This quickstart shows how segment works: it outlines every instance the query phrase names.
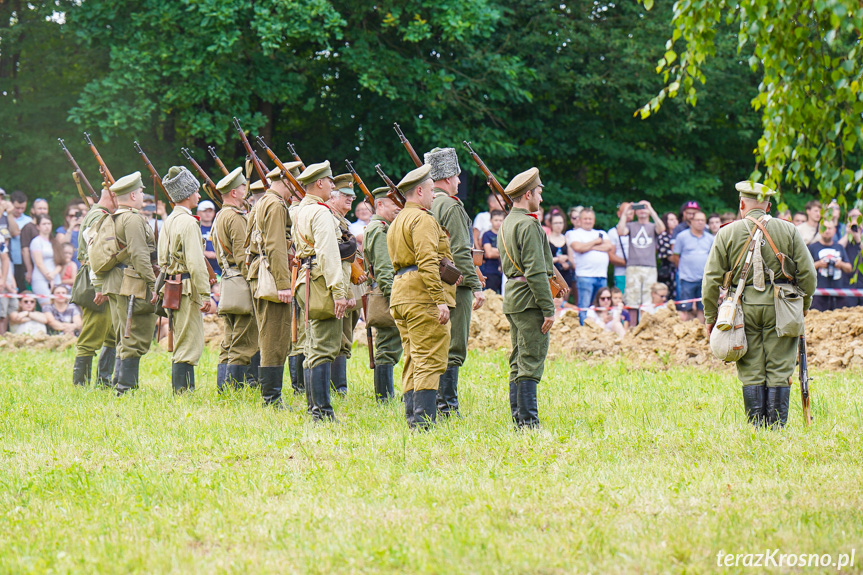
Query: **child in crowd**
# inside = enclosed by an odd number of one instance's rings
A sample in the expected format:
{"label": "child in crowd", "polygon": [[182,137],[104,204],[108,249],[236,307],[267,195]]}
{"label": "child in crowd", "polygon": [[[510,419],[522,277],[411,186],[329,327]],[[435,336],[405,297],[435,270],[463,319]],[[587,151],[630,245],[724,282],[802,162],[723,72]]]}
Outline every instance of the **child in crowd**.
{"label": "child in crowd", "polygon": [[629,311],[624,309],[623,300],[623,292],[617,287],[611,288],[612,307],[616,310],[620,311],[620,320],[625,330],[628,330],[631,325],[631,317]]}
{"label": "child in crowd", "polygon": [[490,289],[499,294],[501,293],[502,275],[500,260],[500,254],[497,245],[497,239],[499,231],[504,219],[504,212],[499,210],[495,210],[490,213],[490,218],[491,230],[485,232],[482,237],[481,241],[485,259],[481,267],[481,271],[486,277],[486,289]]}
{"label": "child in crowd", "polygon": [[645,313],[654,314],[660,309],[670,309],[674,310],[674,304],[668,300],[668,286],[662,283],[656,283],[651,286],[650,294],[652,299],[651,303],[644,306],[640,309]]}
{"label": "child in crowd", "polygon": [[61,267],[61,284],[69,287],[70,291],[74,282],[78,269],[78,264],[74,261],[75,249],[73,245],[67,242],[61,245],[60,257],[58,262]]}

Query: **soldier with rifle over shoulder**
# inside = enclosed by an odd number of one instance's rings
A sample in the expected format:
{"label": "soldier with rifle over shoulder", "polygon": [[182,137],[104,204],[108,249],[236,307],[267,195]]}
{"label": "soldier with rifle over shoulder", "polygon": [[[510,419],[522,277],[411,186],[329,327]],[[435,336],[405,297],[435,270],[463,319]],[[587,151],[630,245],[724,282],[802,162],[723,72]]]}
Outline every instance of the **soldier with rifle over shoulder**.
{"label": "soldier with rifle over shoulder", "polygon": [[213,243],[222,271],[222,285],[218,315],[222,317],[225,330],[220,347],[220,360],[217,375],[217,390],[222,391],[226,383],[235,386],[245,383],[251,386],[257,385],[260,356],[258,342],[258,328],[254,313],[251,294],[246,276],[248,269],[245,254],[244,243],[247,236],[247,215],[243,202],[246,192],[246,180],[242,173],[242,168],[238,167],[227,175],[216,184],[216,190],[222,196],[223,206],[216,216],[213,226]]}
{"label": "soldier with rifle over shoulder", "polygon": [[[389,227],[401,210],[388,196],[389,186],[375,188],[371,193],[374,199],[375,212],[365,230],[363,244],[366,267],[372,292],[379,291],[381,296],[385,298],[389,306],[393,285],[394,272],[387,245],[387,234]],[[388,327],[377,325],[374,339],[374,385],[375,395],[379,402],[394,397],[393,367],[402,357],[402,347],[399,331],[394,322]],[[367,315],[366,322],[371,321]]]}
{"label": "soldier with rifle over shoulder", "polygon": [[[791,223],[769,216],[770,200],[777,192],[766,186],[748,180],[735,184],[740,198],[739,208],[744,218],[723,226],[717,234],[709,254],[702,282],[704,312],[708,333],[712,333],[718,318],[720,287],[729,290],[725,297],[734,301],[734,295],[742,289],[740,296],[747,348],[745,354],[737,360],[737,375],[742,384],[744,407],[749,422],[756,427],[783,427],[787,421],[790,398],[790,379],[795,369],[799,336],[803,335],[804,319],[816,286],[816,272],[811,255],[800,233]],[[800,306],[796,311],[777,314],[777,310],[788,310],[781,300],[796,299]],[[750,252],[753,274],[749,274],[749,265],[738,266],[745,252]],[[762,234],[764,241],[752,241]],[[768,289],[767,280],[773,285]]]}
{"label": "soldier with rifle over shoulder", "polygon": [[158,243],[158,256],[165,280],[162,290],[163,301],[169,301],[169,289],[180,289],[179,307],[174,311],[174,327],[176,334],[172,360],[172,388],[175,394],[196,388],[194,368],[198,363],[204,347],[203,314],[215,312],[215,305],[210,296],[210,287],[215,280],[208,272],[204,251],[204,245],[199,219],[191,213],[199,204],[201,185],[186,167],[173,165],[163,179],[164,188],[174,204],[174,209],[165,222]]}
{"label": "soldier with rifle over shoulder", "polygon": [[349,290],[350,280],[341,263],[356,254],[356,243],[340,242],[341,232],[339,222],[327,203],[335,187],[329,161],[309,165],[297,179],[304,186],[305,196],[298,209],[294,230],[297,254],[302,264],[297,283],[297,295],[305,312],[306,334],[304,376],[313,419],[317,421],[335,419],[330,397],[332,365],[342,348],[343,330],[343,319],[347,310],[355,305]]}
{"label": "soldier with rifle over shoulder", "polygon": [[458,390],[459,370],[466,358],[471,314],[482,306],[485,300],[482,284],[473,261],[471,249],[472,245],[471,220],[457,195],[461,172],[455,148],[435,148],[424,155],[425,163],[431,167],[430,176],[434,182],[432,212],[439,223],[450,235],[450,246],[454,263],[464,278],[464,282],[456,288],[456,305],[451,316],[451,339],[446,372],[442,376],[438,390],[437,407],[442,416],[459,413]]}
{"label": "soldier with rifle over shoulder", "polygon": [[503,311],[510,325],[512,351],[510,355],[509,394],[512,420],[519,427],[535,427],[539,425],[537,398],[537,386],[542,377],[549,344],[549,333],[554,321],[555,307],[549,280],[553,273],[553,266],[546,236],[535,214],[541,205],[543,185],[537,168],[532,168],[515,176],[504,191],[512,201],[512,208],[505,219],[498,236],[502,270],[508,280],[504,292]]}
{"label": "soldier with rifle over shoulder", "polygon": [[[109,189],[116,197],[118,208],[112,216],[104,216],[92,242],[88,245],[89,257],[92,264],[97,251],[113,251],[109,258],[115,262],[110,269],[99,271],[95,269],[94,289],[109,297],[113,329],[117,330],[117,352],[118,360],[114,375],[114,386],[119,396],[138,387],[140,358],[150,349],[156,323],[155,309],[150,300],[154,292],[156,280],[154,266],[156,247],[154,234],[141,211],[144,203],[144,187],[140,172],[134,172],[115,181]],[[108,218],[112,218],[114,240],[104,237]]]}
{"label": "soldier with rifle over shoulder", "polygon": [[[94,231],[104,217],[110,217],[118,207],[116,197],[108,188],[103,188],[99,201],[92,206],[81,224],[78,257],[81,266],[78,271],[81,281],[76,278],[72,296],[73,301],[83,296],[91,301],[81,301],[82,317],[82,327],[76,343],[76,356],[73,368],[73,383],[77,385],[87,385],[91,379],[92,359],[97,351],[101,348],[97,365],[97,384],[110,387],[115,369],[118,328],[113,325],[110,308],[107,304],[108,297],[99,291],[86,289],[86,285],[93,285],[94,276],[91,272],[89,262],[88,245],[93,239]],[[77,293],[80,287],[84,288],[81,294]]]}

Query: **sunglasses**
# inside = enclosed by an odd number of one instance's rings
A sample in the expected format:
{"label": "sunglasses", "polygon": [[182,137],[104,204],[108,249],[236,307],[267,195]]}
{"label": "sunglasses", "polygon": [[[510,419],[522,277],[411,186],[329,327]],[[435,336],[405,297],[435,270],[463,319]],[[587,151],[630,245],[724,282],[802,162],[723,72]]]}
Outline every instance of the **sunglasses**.
{"label": "sunglasses", "polygon": [[602,296],[598,298],[600,301],[605,300],[610,300],[612,299],[611,296]]}
{"label": "sunglasses", "polygon": [[22,298],[21,303],[30,304],[34,304],[36,303],[35,300],[29,299],[23,299]]}

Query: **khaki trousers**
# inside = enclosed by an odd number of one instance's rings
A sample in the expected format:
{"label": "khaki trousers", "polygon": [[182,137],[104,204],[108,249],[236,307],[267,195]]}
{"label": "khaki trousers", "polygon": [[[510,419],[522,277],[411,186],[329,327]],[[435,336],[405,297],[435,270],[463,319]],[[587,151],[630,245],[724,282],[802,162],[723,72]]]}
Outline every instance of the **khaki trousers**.
{"label": "khaki trousers", "polygon": [[429,390],[438,390],[440,376],[446,371],[448,352],[450,345],[450,324],[442,325],[438,322],[438,308],[434,303],[400,304],[391,307],[391,312],[400,333],[405,359],[402,375],[402,392]]}
{"label": "khaki trousers", "polygon": [[76,356],[81,357],[93,357],[103,347],[112,348],[116,347],[117,334],[113,327],[110,305],[106,305],[104,311],[99,312],[84,308],[82,310],[82,328],[76,344]]}

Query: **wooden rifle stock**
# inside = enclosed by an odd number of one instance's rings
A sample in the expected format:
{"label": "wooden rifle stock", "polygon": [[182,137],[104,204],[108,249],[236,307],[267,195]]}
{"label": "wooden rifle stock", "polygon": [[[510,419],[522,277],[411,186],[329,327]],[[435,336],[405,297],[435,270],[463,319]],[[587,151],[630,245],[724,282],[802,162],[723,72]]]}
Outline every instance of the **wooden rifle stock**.
{"label": "wooden rifle stock", "polygon": [[281,161],[270,147],[266,143],[263,137],[259,135],[256,140],[259,145],[275,163],[279,169],[283,177],[289,181],[292,186],[289,186],[291,194],[292,195],[299,200],[303,199],[305,195],[304,189]]}
{"label": "wooden rifle stock", "polygon": [[269,182],[266,176],[267,171],[252,147],[242,128],[238,118],[234,117],[233,122],[235,128],[247,153],[258,174],[261,181],[264,184],[265,188],[269,188]]}
{"label": "wooden rifle stock", "polygon": [[[298,315],[299,307],[297,303],[296,294],[293,294],[292,305],[293,310],[291,321],[291,333],[292,343],[296,343],[298,340]],[[299,262],[294,258],[291,263],[291,284],[292,294],[296,286],[298,277],[299,267]]]}
{"label": "wooden rifle stock", "polygon": [[136,298],[134,295],[129,295],[129,302],[127,308],[127,313],[124,334],[124,338],[131,338],[132,317],[133,319],[134,306]]}
{"label": "wooden rifle stock", "polygon": [[85,140],[95,157],[100,167],[100,173],[102,174],[105,181],[109,186],[114,184],[115,180],[109,170],[95,146],[92,142],[89,133],[85,132],[84,133]]}
{"label": "wooden rifle stock", "polygon": [[504,210],[508,214],[513,204],[512,199],[504,192],[504,188],[492,173],[483,161],[473,149],[470,142],[463,141],[463,145],[467,148],[471,157],[486,177],[486,182]]}
{"label": "wooden rifle stock", "polygon": [[222,202],[218,195],[215,185],[212,180],[200,165],[196,161],[192,156],[188,148],[181,148],[182,153],[199,175],[204,181],[204,188],[210,198],[216,205],[219,210],[222,206]]}
{"label": "wooden rifle stock", "polygon": [[402,143],[411,158],[417,167],[423,166],[423,163],[409,141],[404,135],[398,123],[394,123],[394,128]]}
{"label": "wooden rifle stock", "polygon": [[809,383],[811,380],[808,374],[808,361],[807,356],[805,335],[800,335],[798,345],[798,359],[802,407],[804,419],[804,426],[811,426],[812,417],[811,419],[810,400]]}
{"label": "wooden rifle stock", "polygon": [[168,352],[173,352],[174,348],[173,337],[174,333],[173,316],[173,310],[169,309],[167,310],[169,331],[168,336],[168,344],[167,348]]}
{"label": "wooden rifle stock", "polygon": [[214,160],[222,172],[225,177],[230,173],[226,167],[217,154],[213,146],[208,146],[208,150],[211,156]]}
{"label": "wooden rifle stock", "polygon": [[368,314],[367,310],[368,298],[368,293],[362,295],[363,318],[366,325],[366,333],[369,357],[369,369],[375,369],[374,354],[374,344],[372,330],[368,323]]}
{"label": "wooden rifle stock", "polygon": [[299,156],[296,152],[293,144],[287,141],[287,147],[289,151],[294,159],[294,161],[300,162],[300,168],[303,172],[306,168],[306,167]]}
{"label": "wooden rifle stock", "polygon": [[400,208],[404,208],[405,204],[405,198],[397,187],[382,169],[380,164],[376,164],[375,168],[379,176],[383,179],[385,183],[391,190],[386,195]]}
{"label": "wooden rifle stock", "polygon": [[349,171],[352,175],[356,184],[358,185],[361,190],[374,211],[374,198],[365,184],[357,172],[354,168],[352,162],[346,159],[346,165]]}
{"label": "wooden rifle stock", "polygon": [[[90,195],[93,199],[94,203],[99,201],[99,194],[97,194],[70,152],[66,147],[63,139],[57,138],[61,148],[72,166],[74,171],[77,176],[77,180],[84,183]],[[79,184],[79,189],[83,199],[86,201],[86,197],[84,197],[83,190],[81,190]]]}

